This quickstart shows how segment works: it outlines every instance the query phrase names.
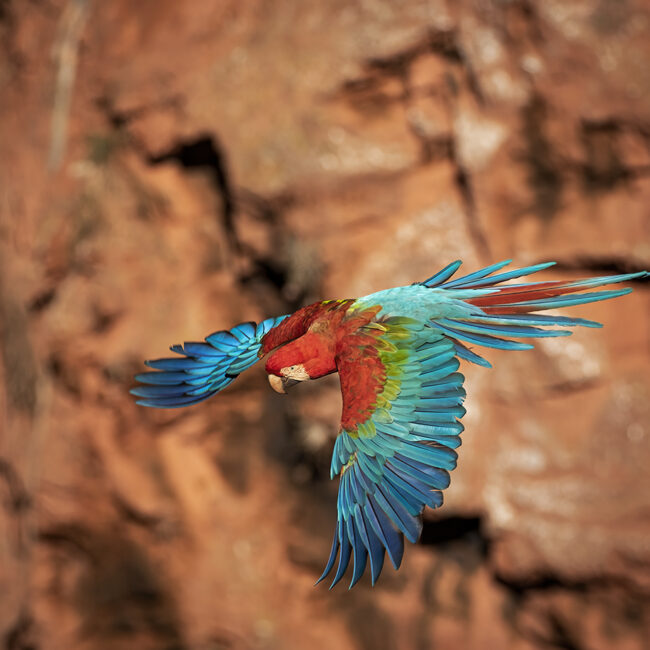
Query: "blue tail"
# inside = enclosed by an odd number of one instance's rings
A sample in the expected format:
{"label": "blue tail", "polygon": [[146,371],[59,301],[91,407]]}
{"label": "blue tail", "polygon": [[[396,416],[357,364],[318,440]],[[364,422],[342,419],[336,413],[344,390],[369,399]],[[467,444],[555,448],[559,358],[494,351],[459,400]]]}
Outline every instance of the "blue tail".
{"label": "blue tail", "polygon": [[501,284],[506,281],[522,277],[550,267],[555,262],[545,263],[496,274],[512,260],[506,260],[454,280],[449,280],[461,265],[459,261],[454,262],[421,284],[428,287],[448,292],[452,298],[456,292],[458,298],[468,303],[467,316],[432,320],[432,324],[455,341],[457,354],[460,358],[488,367],[490,363],[463,345],[461,341],[488,347],[512,350],[531,349],[532,345],[502,337],[524,338],[567,336],[572,333],[566,329],[542,329],[557,326],[572,327],[576,326],[601,327],[600,323],[584,319],[534,313],[540,311],[583,304],[618,297],[631,292],[631,288],[601,291],[588,291],[601,286],[650,277],[648,271],[571,281],[534,282],[515,284]]}
{"label": "blue tail", "polygon": [[136,404],[150,407],[163,408],[175,408],[193,405],[210,397],[229,385],[238,375],[257,361],[262,339],[270,330],[281,322],[286,316],[268,319],[257,325],[251,322],[243,323],[230,330],[217,331],[206,338],[206,342],[187,342],[183,345],[170,346],[171,351],[183,356],[146,361],[145,364],[156,370],[136,375],[135,379],[145,385],[131,389],[131,394],[141,398]]}

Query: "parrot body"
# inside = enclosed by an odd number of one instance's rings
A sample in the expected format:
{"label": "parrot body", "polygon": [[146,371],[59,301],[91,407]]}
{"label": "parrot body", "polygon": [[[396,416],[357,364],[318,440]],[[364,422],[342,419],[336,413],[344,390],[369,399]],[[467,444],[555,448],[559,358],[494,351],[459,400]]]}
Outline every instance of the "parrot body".
{"label": "parrot body", "polygon": [[464,410],[464,376],[457,371],[463,359],[489,368],[490,364],[467,344],[510,350],[532,349],[532,345],[514,339],[569,335],[571,331],[554,327],[601,327],[598,322],[536,312],[622,296],[632,289],[588,291],[602,286],[647,277],[647,272],[571,281],[503,283],[549,267],[552,262],[500,273],[508,260],[451,281],[461,262],[454,262],[424,282],[385,290],[358,299],[326,300],[302,308],[291,315],[236,326],[232,330],[215,332],[200,343],[190,342],[170,349],[181,356],[145,362],[155,370],[135,377],[144,384],[132,390],[144,406],[171,408],[196,404],[223,389],[245,369],[267,354],[266,368],[272,388],[282,393],[293,384],[339,372],[343,401],[341,425],[333,450],[331,477],[340,476],[337,523],[330,556],[320,581],[332,571],[338,555],[338,564],[332,586],[340,580],[353,559],[352,586],[362,577],[369,559],[372,584],[379,577],[386,553],[395,569],[400,566],[404,548],[403,536],[415,543],[421,534],[421,515],[425,507],[439,507],[457,460]]}

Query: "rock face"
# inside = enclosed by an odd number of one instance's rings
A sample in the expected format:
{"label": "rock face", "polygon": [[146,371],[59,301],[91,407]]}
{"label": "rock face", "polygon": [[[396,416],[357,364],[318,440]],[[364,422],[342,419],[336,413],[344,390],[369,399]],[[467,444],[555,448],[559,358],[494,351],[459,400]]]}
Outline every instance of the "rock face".
{"label": "rock face", "polygon": [[650,269],[650,7],[640,0],[448,1],[251,0],[0,2],[0,428],[0,640],[6,650],[292,648],[516,648],[650,648],[650,296],[646,283],[621,300],[572,310],[606,326],[541,344],[532,352],[488,355],[495,369],[467,368],[468,408],[462,453],[442,510],[427,513],[422,543],[408,549],[399,574],[388,569],[374,590],[365,578],[353,591],[312,586],[328,557],[337,488],[328,478],[329,457],[341,407],[336,378],[301,387],[286,399],[269,393],[261,369],[249,371],[220,397],[186,411],[154,412],[136,407],[127,392],[143,358],[163,355],[169,343],[202,338],[213,330],[286,312],[320,297],[354,296],[426,278],[448,261],[461,257],[470,269],[508,256],[523,264],[555,258],[560,266],[548,278]]}

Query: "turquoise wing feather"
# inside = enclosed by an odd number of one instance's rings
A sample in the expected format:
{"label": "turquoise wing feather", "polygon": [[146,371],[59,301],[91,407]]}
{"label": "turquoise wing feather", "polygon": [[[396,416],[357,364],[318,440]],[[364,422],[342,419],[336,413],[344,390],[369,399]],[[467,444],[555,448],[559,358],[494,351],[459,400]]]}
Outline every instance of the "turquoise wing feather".
{"label": "turquoise wing feather", "polygon": [[464,392],[462,375],[457,372],[460,358],[484,366],[491,365],[465,344],[510,350],[531,349],[530,338],[570,335],[570,326],[600,327],[599,323],[579,318],[540,314],[534,312],[614,298],[630,292],[629,288],[601,291],[590,291],[605,285],[648,278],[647,271],[575,281],[553,281],[512,284],[506,282],[548,268],[553,262],[500,272],[510,261],[495,264],[455,280],[450,280],[461,264],[457,260],[423,283],[379,292],[358,300],[359,309],[381,304],[378,319],[344,338],[336,352],[343,396],[342,426],[334,447],[331,474],[340,476],[336,527],[331,553],[320,582],[331,572],[339,556],[332,587],[342,578],[351,559],[354,563],[351,586],[361,578],[369,559],[373,585],[381,572],[386,552],[395,568],[400,565],[404,548],[403,536],[415,543],[421,532],[421,513],[426,506],[436,508],[442,504],[442,490],[449,485],[449,472],[455,468],[462,424]]}
{"label": "turquoise wing feather", "polygon": [[352,557],[354,565],[350,588],[360,579],[369,558],[373,585],[381,572],[386,551],[395,570],[400,566],[404,548],[403,535],[413,543],[421,534],[421,514],[425,506],[436,508],[442,504],[442,492],[449,484],[449,472],[455,468],[462,424],[458,420],[466,413],[462,405],[465,395],[454,344],[445,335],[422,323],[408,318],[389,318],[379,323],[371,323],[343,339],[336,352],[343,396],[342,427],[335,444],[331,468],[332,475],[340,475],[337,523],[330,557],[319,582],[331,572],[338,553],[339,559],[332,587],[342,578]]}
{"label": "turquoise wing feather", "polygon": [[284,316],[265,320],[259,324],[248,322],[240,324],[229,330],[218,331],[205,338],[205,342],[186,342],[183,346],[175,345],[170,348],[178,357],[144,361],[154,371],[138,374],[135,379],[145,385],[134,388],[129,392],[140,398],[137,403],[144,406],[163,408],[175,408],[193,405],[207,399],[227,386],[243,371],[258,361],[263,337],[287,317]]}

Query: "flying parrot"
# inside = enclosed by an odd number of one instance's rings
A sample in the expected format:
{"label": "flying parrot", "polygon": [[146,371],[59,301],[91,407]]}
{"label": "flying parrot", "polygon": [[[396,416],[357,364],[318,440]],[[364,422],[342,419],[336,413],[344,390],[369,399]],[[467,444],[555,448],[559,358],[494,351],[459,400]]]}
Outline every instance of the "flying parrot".
{"label": "flying parrot", "polygon": [[143,385],[132,390],[140,405],[162,408],[184,407],[201,402],[227,387],[240,373],[268,354],[265,367],[272,389],[284,394],[291,385],[339,372],[343,402],[341,421],[331,463],[331,477],[339,476],[336,526],[330,556],[319,582],[331,572],[339,555],[332,587],[342,578],[352,557],[353,563],[352,587],[364,573],[369,558],[372,585],[381,573],[386,552],[393,567],[399,569],[404,551],[404,537],[415,544],[422,530],[421,516],[425,507],[438,508],[443,504],[442,492],[450,483],[450,473],[456,466],[465,400],[464,377],[458,371],[461,360],[490,368],[490,363],[468,345],[509,350],[531,349],[531,344],[514,340],[571,335],[570,326],[602,327],[595,321],[537,312],[613,298],[630,293],[630,288],[594,291],[598,287],[650,276],[647,271],[581,280],[505,283],[550,267],[552,262],[501,272],[510,259],[452,280],[462,262],[453,262],[424,282],[388,289],[356,299],[325,300],[303,307],[291,315],[237,325],[231,330],[214,332],[202,342],[189,342],[169,348],[179,356],[144,362],[155,370],[135,376]]}

